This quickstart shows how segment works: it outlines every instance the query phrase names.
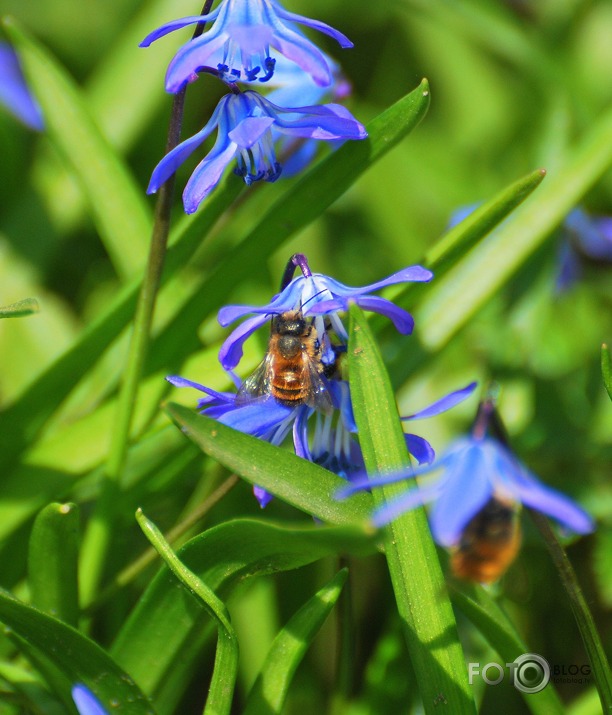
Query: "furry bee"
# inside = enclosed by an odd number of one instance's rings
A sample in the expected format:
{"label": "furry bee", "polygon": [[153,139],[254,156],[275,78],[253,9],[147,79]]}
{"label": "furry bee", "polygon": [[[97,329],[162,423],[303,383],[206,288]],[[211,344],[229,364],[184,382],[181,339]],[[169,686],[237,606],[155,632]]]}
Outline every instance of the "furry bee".
{"label": "furry bee", "polygon": [[485,505],[467,524],[451,556],[451,568],[454,575],[459,578],[481,583],[491,583],[499,579],[510,565],[516,556],[520,546],[521,534],[516,506],[496,498],[491,498]]}
{"label": "furry bee", "polygon": [[333,409],[332,399],[326,383],[325,367],[321,361],[320,348],[316,330],[313,325],[308,323],[300,310],[283,312],[273,318],[267,353],[262,362],[251,376],[247,378],[238,390],[237,402],[245,402],[262,397],[271,396],[284,405],[293,406],[304,404],[328,413]]}

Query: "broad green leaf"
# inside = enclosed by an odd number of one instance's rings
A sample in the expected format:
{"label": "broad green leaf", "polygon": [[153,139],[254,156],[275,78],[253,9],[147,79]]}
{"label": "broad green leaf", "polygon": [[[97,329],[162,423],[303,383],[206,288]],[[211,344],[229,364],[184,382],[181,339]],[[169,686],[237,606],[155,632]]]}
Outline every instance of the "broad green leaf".
{"label": "broad green leaf", "polygon": [[428,350],[436,350],[446,343],[469,319],[514,273],[546,239],[609,167],[612,161],[612,111],[606,112],[575,149],[564,166],[544,183],[534,198],[521,207],[475,251],[449,272],[441,283],[435,286],[416,311],[422,342]]}
{"label": "broad green leaf", "polygon": [[63,674],[65,679],[64,690],[58,694],[67,705],[72,703],[69,690],[73,684],[80,682],[87,686],[108,710],[119,715],[155,715],[151,705],[127,673],[121,670],[113,659],[95,643],[68,625],[32,607],[22,603],[4,591],[0,591],[0,620],[43,657],[52,660],[54,664]]}
{"label": "broad green leaf", "polygon": [[181,562],[156,526],[139,509],[135,517],[148,539],[173,573],[186,588],[188,593],[192,593],[200,599],[206,610],[218,623],[218,640],[214,668],[205,708],[204,715],[226,715],[230,713],[238,666],[238,640],[225,605],[208,586]]}
{"label": "broad green leaf", "polygon": [[244,715],[272,715],[281,713],[293,675],[315,636],[337,601],[348,574],[348,569],[343,569],[327,584],[321,589],[296,613],[278,634],[271,646],[261,671],[248,696],[244,710]]}
{"label": "broad green leaf", "polygon": [[167,407],[167,412],[185,434],[205,452],[252,484],[260,486],[284,501],[325,522],[340,524],[359,524],[368,520],[371,500],[368,494],[361,494],[349,503],[336,501],[334,495],[345,483],[341,478],[320,466],[299,457],[287,450],[281,449],[259,439],[237,431],[181,405],[170,403]]}
{"label": "broad green leaf", "polygon": [[[474,584],[461,583],[455,585],[451,592],[451,599],[472,622],[503,661],[502,666],[513,661],[519,656],[530,652],[529,648],[520,637],[512,623],[504,612],[482,587]],[[564,707],[552,683],[539,692],[535,693],[522,693],[525,703],[525,707],[534,715],[560,715],[565,712]]]}
{"label": "broad green leaf", "polygon": [[144,266],[151,227],[151,219],[146,203],[143,190],[136,186],[129,172],[98,128],[80,91],[66,72],[48,52],[25,33],[13,19],[6,19],[4,23],[7,33],[18,51],[27,80],[42,108],[47,135],[75,173],[87,197],[102,240],[119,276],[124,279],[131,277]]}
{"label": "broad green leaf", "polygon": [[612,367],[609,348],[606,344],[603,344],[601,351],[601,366],[604,383],[607,393],[612,401]]}
{"label": "broad green leaf", "polygon": [[0,307],[0,318],[23,317],[39,312],[39,305],[35,298],[28,298],[9,305]]}
{"label": "broad green leaf", "polygon": [[[437,712],[440,692],[451,713],[474,713],[475,708],[468,683],[463,654],[435,547],[430,534],[424,510],[419,508],[405,514],[392,521],[385,530],[385,551],[399,612],[404,624],[405,637],[426,713]],[[392,388],[380,352],[366,320],[357,305],[350,307],[348,358],[352,401],[366,468],[370,475],[388,473],[408,468],[410,463]],[[374,504],[380,506],[404,491],[409,485],[398,483],[373,490]]]}
{"label": "broad green leaf", "polygon": [[78,582],[77,573],[79,530],[79,511],[75,504],[67,504],[51,503],[41,510],[34,522],[29,544],[28,577],[32,605],[72,626],[77,627],[79,615]]}
{"label": "broad green leaf", "polygon": [[[267,521],[236,519],[210,529],[191,540],[176,552],[181,561],[223,600],[234,588],[247,578],[295,569],[333,554],[344,553],[373,553],[373,542],[359,529],[344,527],[330,527],[310,525],[280,526]],[[181,691],[181,678],[189,678],[192,666],[197,662],[203,642],[211,633],[203,629],[209,618],[195,600],[176,587],[176,578],[163,568],[153,580],[124,626],[111,650],[116,659],[154,700],[161,713],[172,712]]]}

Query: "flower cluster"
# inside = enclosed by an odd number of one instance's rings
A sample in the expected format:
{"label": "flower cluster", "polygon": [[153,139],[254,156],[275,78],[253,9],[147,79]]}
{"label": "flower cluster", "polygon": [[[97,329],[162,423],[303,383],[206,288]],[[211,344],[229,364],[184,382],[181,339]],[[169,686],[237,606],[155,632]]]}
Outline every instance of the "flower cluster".
{"label": "flower cluster", "polygon": [[[428,282],[432,277],[431,272],[418,265],[408,267],[378,282],[362,287],[349,287],[326,275],[312,272],[303,254],[295,254],[289,261],[279,292],[268,304],[261,306],[226,306],[219,311],[219,321],[224,327],[239,319],[246,318],[228,337],[221,346],[219,357],[222,366],[232,376],[238,392],[220,392],[178,376],[169,376],[167,380],[177,387],[194,387],[205,394],[197,406],[202,413],[236,429],[280,446],[291,431],[296,454],[321,465],[350,480],[363,466],[351,401],[349,383],[342,378],[341,361],[347,346],[348,336],[341,315],[352,301],[365,310],[378,313],[390,319],[401,334],[409,335],[415,322],[409,313],[386,299],[371,293],[387,286],[410,282]],[[243,355],[243,344],[257,329],[272,320],[272,326],[284,324],[285,316],[298,317],[298,326],[292,334],[292,325],[287,329],[289,348],[297,340],[300,350],[298,364],[302,372],[296,376],[297,367],[283,374],[282,361],[272,351],[272,336],[268,353],[255,373],[243,382],[234,372]],[[470,395],[476,386],[472,384],[448,395],[429,407],[404,419],[411,420],[442,413]],[[407,447],[420,464],[432,462],[435,454],[429,442],[418,435],[406,434]],[[263,507],[269,502],[270,495],[257,487],[255,493]],[[291,387],[290,379],[299,384],[301,378],[310,390],[297,393],[298,385]],[[275,388],[276,383],[288,382],[288,387]],[[292,277],[296,268],[300,269],[300,276]],[[290,398],[299,393],[299,400]]]}
{"label": "flower cluster", "polygon": [[[331,99],[340,99],[347,95],[349,87],[336,64],[301,32],[299,24],[324,33],[337,41],[342,48],[353,47],[348,38],[325,23],[288,12],[275,0],[222,0],[214,11],[169,22],[149,34],[140,45],[144,47],[175,30],[195,24],[198,29],[192,38],[178,50],[168,68],[165,85],[168,92],[177,93],[204,73],[215,76],[227,85],[229,93],[222,97],[208,122],[198,133],[181,143],[165,156],[154,170],[147,192],[154,193],[216,128],[217,134],[213,148],[197,166],[186,186],[183,197],[185,211],[192,214],[216,186],[229,163],[237,158],[237,172],[248,185],[258,180],[275,181],[283,169],[280,156],[288,156],[290,173],[295,173],[313,157],[316,139],[331,142],[366,138],[366,131],[347,109],[336,103],[317,105],[326,95]],[[255,86],[270,88],[268,96],[261,95]],[[199,35],[198,30],[210,22],[213,26]],[[238,85],[247,85],[243,92]]]}

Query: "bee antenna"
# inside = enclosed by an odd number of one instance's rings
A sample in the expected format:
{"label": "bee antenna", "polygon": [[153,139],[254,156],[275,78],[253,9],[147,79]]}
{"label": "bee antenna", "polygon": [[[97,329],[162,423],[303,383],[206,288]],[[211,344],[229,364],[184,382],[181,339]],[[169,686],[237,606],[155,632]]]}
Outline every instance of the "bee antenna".
{"label": "bee antenna", "polygon": [[302,312],[304,307],[313,300],[320,295],[325,292],[326,289],[322,289],[310,297],[307,301],[301,304],[301,308]]}

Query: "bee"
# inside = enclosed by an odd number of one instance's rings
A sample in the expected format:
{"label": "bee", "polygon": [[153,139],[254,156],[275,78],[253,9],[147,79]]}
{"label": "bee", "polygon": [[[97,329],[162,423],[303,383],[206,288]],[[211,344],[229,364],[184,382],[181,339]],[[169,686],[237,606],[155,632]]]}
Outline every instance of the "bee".
{"label": "bee", "polygon": [[491,583],[499,579],[513,561],[520,547],[521,535],[517,507],[494,496],[485,505],[467,524],[451,556],[451,568],[454,575],[459,578],[481,583]]}
{"label": "bee", "polygon": [[272,397],[282,404],[289,406],[307,405],[327,413],[331,412],[333,405],[331,395],[326,383],[325,368],[321,360],[321,350],[315,326],[307,322],[300,310],[285,312],[274,317],[272,321],[268,350],[262,362],[250,377],[246,379],[239,389],[236,399],[238,403],[245,402],[262,397]]}

